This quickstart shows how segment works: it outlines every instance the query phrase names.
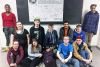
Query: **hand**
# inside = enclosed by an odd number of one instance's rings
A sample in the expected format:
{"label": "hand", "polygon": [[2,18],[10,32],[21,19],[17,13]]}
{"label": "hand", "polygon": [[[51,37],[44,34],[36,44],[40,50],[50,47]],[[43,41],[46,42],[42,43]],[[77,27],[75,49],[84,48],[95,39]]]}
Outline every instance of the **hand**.
{"label": "hand", "polygon": [[82,60],[87,64],[91,63],[90,62],[90,60],[84,59]]}
{"label": "hand", "polygon": [[68,61],[68,59],[63,60],[65,61],[66,64]]}
{"label": "hand", "polygon": [[42,55],[42,54],[40,54],[39,56],[41,59]]}
{"label": "hand", "polygon": [[10,64],[11,67],[16,65],[13,63]]}
{"label": "hand", "polygon": [[90,60],[87,60],[86,63],[89,64],[90,64]]}
{"label": "hand", "polygon": [[63,59],[61,59],[61,62],[65,64],[65,60]]}
{"label": "hand", "polygon": [[14,66],[17,67],[17,64],[15,62]]}

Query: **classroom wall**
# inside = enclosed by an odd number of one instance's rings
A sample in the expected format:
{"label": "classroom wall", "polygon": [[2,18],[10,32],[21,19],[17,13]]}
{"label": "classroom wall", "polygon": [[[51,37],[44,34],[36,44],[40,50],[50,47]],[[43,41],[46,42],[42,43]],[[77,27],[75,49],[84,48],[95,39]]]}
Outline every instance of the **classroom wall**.
{"label": "classroom wall", "polygon": [[[16,4],[16,0],[0,0],[0,14],[5,11],[4,8],[4,6],[6,3],[11,5],[12,11],[16,16],[17,18],[17,13]],[[89,8],[90,4],[94,4],[93,3],[97,4],[97,12],[98,10],[100,14],[100,10],[99,7],[100,9],[100,4],[99,0],[83,0],[83,5],[82,16],[83,18],[84,14],[90,10]],[[4,34],[2,30],[2,20],[0,15],[0,46],[3,47],[6,45],[6,42]],[[98,30],[97,35],[94,36],[92,40],[92,46],[100,46],[99,40],[100,42],[100,37],[99,33],[100,33],[99,29]],[[54,29],[58,30],[56,31],[59,32],[59,29],[64,25],[59,24],[55,24],[57,25],[54,25]],[[29,30],[32,25],[24,25],[25,28],[29,31]],[[47,29],[47,25],[41,25],[45,28],[45,33]],[[75,27],[75,25],[70,25],[73,30]],[[98,28],[100,27],[100,23],[98,26]]]}

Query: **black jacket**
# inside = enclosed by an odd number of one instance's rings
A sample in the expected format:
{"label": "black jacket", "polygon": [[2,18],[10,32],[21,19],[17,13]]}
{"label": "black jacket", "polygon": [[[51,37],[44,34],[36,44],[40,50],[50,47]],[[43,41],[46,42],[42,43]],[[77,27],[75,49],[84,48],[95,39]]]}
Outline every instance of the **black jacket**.
{"label": "black jacket", "polygon": [[[62,27],[59,32],[59,39],[62,40],[63,40],[64,34],[64,27]],[[73,35],[73,31],[69,26],[68,33],[67,32],[68,35],[71,39],[72,40]]]}
{"label": "black jacket", "polygon": [[44,28],[40,26],[41,27],[37,28],[38,32],[38,36],[39,35],[37,39],[37,35],[35,32],[36,28],[35,29],[33,25],[30,29],[30,43],[32,43],[32,39],[34,39],[34,38],[38,40],[38,43],[41,44],[42,47],[44,43],[45,35]]}

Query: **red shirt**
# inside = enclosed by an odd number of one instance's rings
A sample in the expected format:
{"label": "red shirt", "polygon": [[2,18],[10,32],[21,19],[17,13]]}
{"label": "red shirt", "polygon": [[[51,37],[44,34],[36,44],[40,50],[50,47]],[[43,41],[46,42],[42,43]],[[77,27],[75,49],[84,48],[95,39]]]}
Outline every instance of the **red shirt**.
{"label": "red shirt", "polygon": [[68,28],[64,28],[64,36],[68,36]]}
{"label": "red shirt", "polygon": [[5,11],[3,14],[2,12],[2,15],[3,27],[12,27],[16,28],[16,18],[14,14],[13,13],[9,13],[11,14],[7,16]]}

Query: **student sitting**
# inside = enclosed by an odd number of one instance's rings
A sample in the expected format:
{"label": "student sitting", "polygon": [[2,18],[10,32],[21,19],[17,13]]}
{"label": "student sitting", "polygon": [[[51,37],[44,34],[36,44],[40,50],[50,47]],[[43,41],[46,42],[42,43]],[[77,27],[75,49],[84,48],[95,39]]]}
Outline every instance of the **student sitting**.
{"label": "student sitting", "polygon": [[46,33],[45,40],[46,45],[51,46],[51,44],[55,44],[54,45],[52,45],[56,47],[58,42],[58,38],[57,31],[53,29],[53,24],[48,24],[48,29]]}
{"label": "student sitting", "polygon": [[82,32],[82,28],[80,24],[78,24],[75,29],[73,33],[73,41],[75,41],[78,36],[81,36],[82,37],[82,41],[85,42],[86,42],[86,34],[83,30]]}
{"label": "student sitting", "polygon": [[[87,65],[91,63],[92,59],[92,54],[90,50],[88,48],[87,44],[83,42],[81,36],[78,36],[76,40],[73,44],[74,48],[74,57],[78,59],[80,62],[81,67],[87,67]],[[92,66],[90,65],[89,65],[90,67]]]}
{"label": "student sitting", "polygon": [[65,36],[63,40],[65,42],[61,44],[60,44],[58,48],[57,55],[57,56],[60,61],[57,61],[57,66],[60,67],[70,67],[67,65],[72,64],[75,66],[73,67],[79,67],[79,61],[76,59],[72,58],[73,47],[72,44],[69,43],[69,37],[67,36]]}
{"label": "student sitting", "polygon": [[52,67],[57,67],[56,64],[56,59],[53,58],[55,58],[54,55],[53,51],[52,50],[49,46],[46,46],[46,49],[43,53],[43,59],[45,66],[46,67],[51,67],[52,64]]}
{"label": "student sitting", "polygon": [[20,64],[22,60],[24,55],[23,48],[19,46],[19,42],[15,40],[14,42],[13,40],[13,45],[12,46],[9,50],[7,54],[7,60],[10,67],[16,67]]}
{"label": "student sitting", "polygon": [[42,55],[40,52],[41,52],[41,47],[38,43],[36,39],[33,39],[32,42],[33,43],[28,46],[28,57],[27,58],[23,60],[22,65],[24,67],[35,67],[40,64]]}
{"label": "student sitting", "polygon": [[69,24],[69,21],[64,21],[64,23],[63,27],[60,28],[59,35],[59,44],[63,43],[63,37],[65,36],[69,36],[70,40],[70,43],[72,43],[73,31]]}

